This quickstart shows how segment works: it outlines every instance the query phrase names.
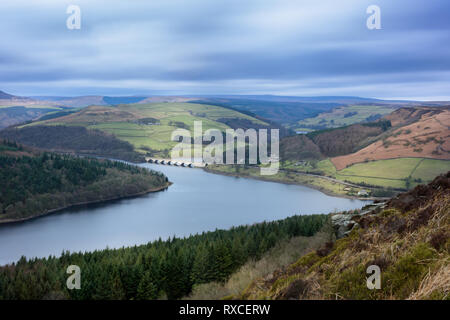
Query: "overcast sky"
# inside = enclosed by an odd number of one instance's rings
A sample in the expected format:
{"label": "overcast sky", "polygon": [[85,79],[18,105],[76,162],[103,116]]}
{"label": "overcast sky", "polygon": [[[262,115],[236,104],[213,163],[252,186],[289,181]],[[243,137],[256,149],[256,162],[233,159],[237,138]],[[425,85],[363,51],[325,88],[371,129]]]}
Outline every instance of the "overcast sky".
{"label": "overcast sky", "polygon": [[[430,100],[450,100],[450,0],[291,0],[107,0],[103,1],[83,0],[1,0],[0,5],[0,90],[19,95],[93,95],[184,94],[270,94],[307,96],[318,95],[348,95],[383,98],[400,98]],[[71,3],[81,7],[81,30],[68,30],[66,9]],[[369,30],[366,25],[368,5],[377,4],[381,9],[381,30]]]}

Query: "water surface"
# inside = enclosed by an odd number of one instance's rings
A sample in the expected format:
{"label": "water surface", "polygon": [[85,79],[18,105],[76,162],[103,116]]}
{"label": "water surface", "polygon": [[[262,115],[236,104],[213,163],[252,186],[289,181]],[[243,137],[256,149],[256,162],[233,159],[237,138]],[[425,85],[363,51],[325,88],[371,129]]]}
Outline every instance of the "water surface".
{"label": "water surface", "polygon": [[23,255],[30,257],[45,257],[51,255],[59,255],[63,250],[78,251],[91,251],[96,249],[113,248],[142,244],[159,238],[166,239],[172,236],[187,236],[191,234],[245,224],[281,219],[296,214],[327,213],[335,211],[359,208],[364,205],[364,201],[329,196],[308,187],[269,182],[212,174],[199,169],[195,169],[149,164],[141,164],[143,166],[164,172],[174,184],[165,191],[150,194],[143,196],[64,210],[58,213],[19,223],[0,226],[0,265],[16,261]]}

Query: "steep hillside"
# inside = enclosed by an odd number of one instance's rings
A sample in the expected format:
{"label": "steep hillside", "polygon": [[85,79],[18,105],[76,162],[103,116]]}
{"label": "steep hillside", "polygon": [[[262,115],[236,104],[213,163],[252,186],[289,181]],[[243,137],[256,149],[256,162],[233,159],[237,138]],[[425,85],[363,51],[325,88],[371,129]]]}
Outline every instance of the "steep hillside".
{"label": "steep hillside", "polygon": [[296,135],[294,136],[290,136],[285,138],[280,141],[280,158],[284,161],[295,161],[311,159],[320,159],[324,158],[319,147],[308,137],[305,135]]}
{"label": "steep hillside", "polygon": [[390,121],[379,121],[370,123],[352,125],[340,128],[316,131],[315,131],[306,135],[311,138],[325,156],[331,157],[339,155],[345,155],[355,151],[363,144],[365,140],[372,137],[376,137],[380,135],[391,127]]}
{"label": "steep hillside", "polygon": [[[294,263],[255,281],[245,290],[233,298],[246,299],[438,299],[450,299],[450,173],[440,176],[428,185],[422,185],[387,202],[372,209],[356,213],[339,214],[332,217],[338,236],[342,237],[341,227],[348,229],[343,238],[326,244],[321,249],[310,252]],[[373,290],[367,288],[367,266],[376,265],[381,269],[381,288]]]}
{"label": "steep hillside", "polygon": [[352,164],[372,160],[376,160],[389,159],[403,157],[414,157],[438,159],[450,160],[450,107],[442,108],[431,108],[401,109],[386,117],[395,127],[386,135],[364,148],[354,153],[336,157],[331,159],[337,170],[340,170]]}

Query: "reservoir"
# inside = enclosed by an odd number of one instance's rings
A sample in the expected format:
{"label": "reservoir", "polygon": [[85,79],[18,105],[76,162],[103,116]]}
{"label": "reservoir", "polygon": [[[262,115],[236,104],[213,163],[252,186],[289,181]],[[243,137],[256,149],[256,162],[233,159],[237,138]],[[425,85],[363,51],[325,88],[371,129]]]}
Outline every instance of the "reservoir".
{"label": "reservoir", "polygon": [[308,187],[292,185],[219,175],[196,169],[150,164],[141,164],[141,166],[164,172],[173,184],[167,190],[138,197],[67,209],[57,213],[20,223],[0,225],[0,265],[16,261],[23,255],[28,258],[35,257],[59,256],[63,250],[76,251],[89,251],[138,245],[160,238],[164,240],[172,236],[182,237],[217,229],[226,229],[235,226],[282,219],[293,215],[323,213],[360,208],[368,202],[330,196]]}

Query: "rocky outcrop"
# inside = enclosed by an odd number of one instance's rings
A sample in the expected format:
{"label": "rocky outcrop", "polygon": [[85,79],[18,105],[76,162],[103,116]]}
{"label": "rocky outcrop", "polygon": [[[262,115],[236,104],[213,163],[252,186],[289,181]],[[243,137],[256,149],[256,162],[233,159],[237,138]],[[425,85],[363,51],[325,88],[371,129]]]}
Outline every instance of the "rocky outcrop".
{"label": "rocky outcrop", "polygon": [[386,206],[386,202],[380,202],[374,203],[363,207],[361,211],[356,213],[344,213],[336,214],[331,216],[331,222],[335,232],[336,238],[339,239],[344,237],[348,235],[355,227],[359,226],[357,220],[366,215],[375,214],[381,211]]}

